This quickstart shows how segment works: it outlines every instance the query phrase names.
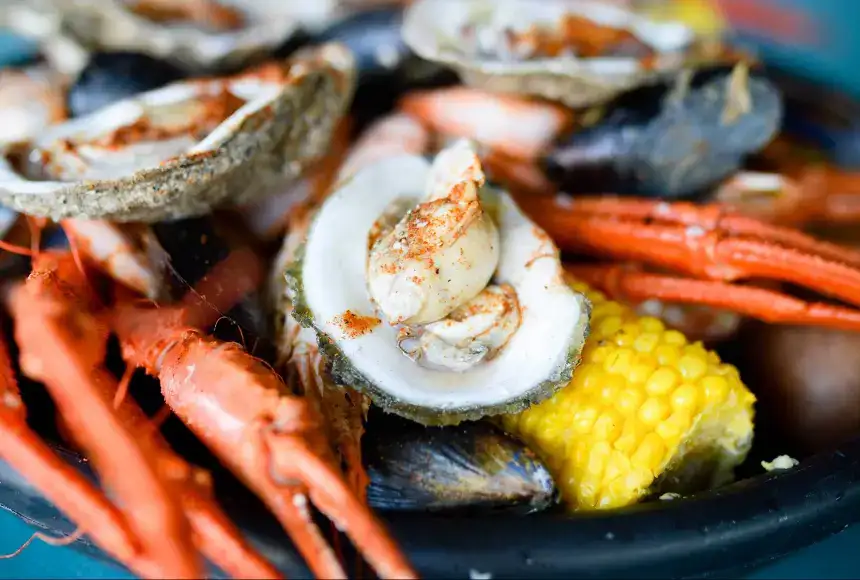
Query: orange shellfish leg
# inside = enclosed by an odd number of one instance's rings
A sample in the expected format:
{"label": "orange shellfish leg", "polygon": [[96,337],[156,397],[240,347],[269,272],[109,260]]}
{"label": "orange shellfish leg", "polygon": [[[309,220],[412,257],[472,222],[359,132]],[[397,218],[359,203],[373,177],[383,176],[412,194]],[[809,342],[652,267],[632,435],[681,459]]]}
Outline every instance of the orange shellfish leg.
{"label": "orange shellfish leg", "polygon": [[11,367],[5,342],[0,339],[0,451],[0,456],[31,483],[84,531],[106,552],[138,574],[148,577],[157,576],[159,569],[144,557],[119,512],[98,489],[77,471],[60,458],[30,429],[26,422],[26,411]]}
{"label": "orange shellfish leg", "polygon": [[215,264],[195,285],[194,290],[185,294],[181,302],[185,310],[186,322],[191,326],[197,328],[205,328],[213,325],[229,310],[251,292],[259,287],[265,273],[264,264],[259,255],[248,247],[241,247],[231,252],[223,259]]}
{"label": "orange shellfish leg", "polygon": [[[698,208],[691,204],[652,203],[641,200],[599,199],[560,202],[556,199],[535,199],[524,201],[524,208],[553,238],[561,249],[587,252],[623,260],[632,260],[665,267],[699,278],[728,281],[750,278],[762,278],[794,283],[840,299],[855,305],[860,304],[860,254],[853,250],[817,240],[798,231],[769,225],[743,216],[723,216],[717,208]],[[547,211],[551,207],[562,207],[561,211]]]}
{"label": "orange shellfish leg", "polygon": [[362,462],[361,439],[364,432],[365,413],[362,404],[362,395],[347,387],[334,387],[330,385],[320,384],[324,366],[324,361],[316,348],[301,347],[311,352],[292,352],[288,366],[298,375],[298,379],[302,386],[302,395],[326,419],[327,435],[338,454],[351,489],[356,493],[361,501],[365,502],[369,479]]}
{"label": "orange shellfish leg", "polygon": [[404,112],[395,112],[373,122],[361,135],[349,151],[338,172],[338,180],[348,177],[365,167],[387,158],[405,154],[422,155],[430,148],[431,140],[431,134],[420,122]]}
{"label": "orange shellfish leg", "polygon": [[720,204],[699,205],[686,202],[671,203],[635,198],[623,198],[612,196],[580,197],[562,202],[558,198],[524,201],[537,211],[541,220],[547,219],[554,227],[562,228],[566,219],[573,217],[596,216],[628,220],[639,220],[644,222],[683,225],[708,231],[719,230],[732,235],[752,237],[775,243],[830,260],[842,262],[860,268],[860,253],[839,245],[819,240],[794,228],[774,225],[755,218],[739,214]]}
{"label": "orange shellfish leg", "polygon": [[648,273],[615,264],[605,266],[577,265],[565,265],[566,270],[575,278],[602,290],[616,299],[637,303],[651,299],[674,303],[697,304],[731,311],[769,323],[811,325],[851,331],[860,331],[860,310],[819,303],[810,303],[775,291],[751,286],[734,285],[723,282],[698,280]]}
{"label": "orange shellfish leg", "polygon": [[[129,397],[115,410],[121,421],[132,431],[139,435],[138,443],[148,448],[148,452],[157,457],[162,476],[172,481],[178,490],[185,513],[191,525],[197,547],[208,559],[233,577],[270,578],[282,577],[274,567],[248,545],[239,531],[213,500],[209,472],[191,465],[175,453],[136,403]],[[107,403],[113,399],[114,393],[102,388],[102,398]]]}
{"label": "orange shellfish leg", "polygon": [[255,236],[263,240],[270,240],[282,235],[287,227],[289,217],[297,205],[305,203],[314,203],[322,200],[337,180],[338,168],[346,156],[350,141],[352,122],[349,117],[343,117],[336,128],[326,155],[313,166],[306,170],[301,180],[281,189],[274,191],[269,195],[239,209],[239,212],[250,230]]}
{"label": "orange shellfish leg", "polygon": [[504,185],[522,195],[548,195],[556,192],[557,188],[534,161],[517,159],[513,158],[498,151],[491,150],[482,156],[482,162],[490,179]]}
{"label": "orange shellfish leg", "polygon": [[389,535],[370,510],[350,489],[336,467],[325,437],[322,420],[303,399],[289,395],[285,386],[275,373],[234,344],[227,344],[201,335],[183,324],[183,313],[174,309],[149,310],[129,305],[121,305],[115,310],[114,324],[127,360],[141,366],[160,380],[164,398],[175,414],[238,476],[264,500],[288,532],[315,575],[327,578],[343,578],[345,574],[333,551],[311,519],[307,497],[346,533],[382,578],[415,578],[415,574]]}
{"label": "orange shellfish leg", "polygon": [[574,119],[573,113],[568,109],[552,103],[527,99],[516,96],[485,92],[471,88],[457,87],[427,91],[416,91],[405,96],[399,104],[400,109],[424,123],[436,132],[452,136],[469,138],[500,152],[521,159],[537,159],[552,143],[560,135],[572,126]]}
{"label": "orange shellfish leg", "polygon": [[648,225],[598,217],[570,220],[574,245],[615,259],[640,261],[669,268],[699,278],[728,281],[752,278],[761,278],[793,283],[840,299],[855,305],[860,305],[860,270],[840,262],[825,259],[819,256],[755,239],[725,237],[722,232],[712,232],[681,226]]}
{"label": "orange shellfish leg", "polygon": [[[281,577],[275,568],[252,549],[242,537],[240,532],[214,501],[208,472],[189,464],[175,453],[133,399],[127,398],[115,409],[120,421],[132,432],[138,434],[138,443],[147,447],[147,453],[157,458],[159,469],[165,479],[173,482],[179,491],[183,507],[191,525],[196,545],[210,560],[224,571],[235,577],[277,578]],[[221,309],[228,309],[251,289],[256,288],[263,275],[263,267],[258,255],[247,248],[242,248],[231,253],[211,270],[186,297],[193,297],[198,301],[186,309],[200,322],[211,325]],[[112,404],[116,393],[113,385],[103,382],[94,382],[93,387],[98,389],[105,404]],[[70,433],[70,438],[74,440],[74,433]]]}
{"label": "orange shellfish leg", "polygon": [[127,522],[144,552],[158,567],[158,576],[200,578],[204,569],[190,540],[190,530],[178,499],[159,473],[156,458],[136,442],[137,435],[126,428],[100,394],[104,391],[116,391],[116,380],[101,367],[105,352],[105,331],[80,299],[81,277],[69,253],[43,253],[34,259],[34,270],[27,282],[12,289],[7,303],[15,321],[15,336],[20,349],[21,369],[29,376],[44,383],[76,439],[87,452],[105,486],[115,493]]}

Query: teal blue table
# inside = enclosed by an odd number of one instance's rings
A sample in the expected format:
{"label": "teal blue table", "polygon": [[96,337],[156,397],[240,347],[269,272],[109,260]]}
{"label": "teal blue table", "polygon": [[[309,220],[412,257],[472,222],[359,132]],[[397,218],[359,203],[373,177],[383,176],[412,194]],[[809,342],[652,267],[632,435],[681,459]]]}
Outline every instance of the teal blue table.
{"label": "teal blue table", "polygon": [[[747,577],[754,580],[815,578],[826,579],[860,578],[860,559],[856,555],[860,540],[860,526],[855,526],[825,541],[782,559]],[[36,540],[15,558],[0,561],[0,578],[110,578],[129,579],[134,578],[118,567],[100,562],[80,554],[70,547],[52,547]],[[33,530],[27,525],[8,513],[0,512],[0,553],[11,553],[31,536]]]}

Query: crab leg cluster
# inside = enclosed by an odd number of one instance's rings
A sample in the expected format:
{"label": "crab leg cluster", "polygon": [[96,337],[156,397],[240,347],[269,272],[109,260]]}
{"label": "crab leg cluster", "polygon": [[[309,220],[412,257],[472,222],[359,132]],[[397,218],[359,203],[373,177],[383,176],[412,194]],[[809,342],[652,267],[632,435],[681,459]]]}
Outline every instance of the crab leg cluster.
{"label": "crab leg cluster", "polygon": [[843,247],[817,240],[796,230],[775,226],[744,216],[730,213],[721,205],[698,206],[684,203],[669,204],[647,200],[609,197],[570,199],[545,198],[522,201],[525,209],[535,217],[563,249],[625,261],[634,261],[679,272],[694,279],[653,274],[618,266],[571,266],[574,274],[617,297],[637,302],[653,298],[675,302],[704,304],[728,309],[773,322],[809,324],[856,330],[860,328],[860,312],[848,307],[809,303],[772,290],[728,284],[743,280],[766,279],[798,285],[854,305],[860,305],[860,254]]}
{"label": "crab leg cluster", "polygon": [[378,520],[350,489],[337,469],[326,440],[323,420],[304,399],[290,395],[278,375],[235,345],[220,342],[187,325],[180,310],[168,308],[148,309],[137,306],[125,299],[121,301],[114,317],[114,326],[121,342],[126,360],[141,367],[160,380],[165,401],[183,422],[242,480],[263,499],[288,532],[316,575],[320,577],[346,577],[339,561],[311,519],[309,500],[345,531],[382,577],[414,577],[414,573]]}
{"label": "crab leg cluster", "polygon": [[43,383],[56,403],[63,420],[87,454],[103,482],[117,497],[124,522],[133,536],[137,549],[150,558],[160,574],[193,577],[202,574],[202,566],[190,541],[191,536],[173,485],[161,476],[156,455],[136,441],[137,435],[110,406],[117,382],[102,365],[108,335],[107,328],[91,314],[90,297],[83,288],[81,277],[73,274],[75,264],[68,253],[62,259],[52,254],[43,254],[34,262],[34,270],[27,282],[12,289],[7,303],[15,322],[15,337],[21,351],[20,362],[24,374]]}
{"label": "crab leg cluster", "polygon": [[[330,452],[323,419],[307,401],[288,394],[279,376],[235,345],[208,338],[199,329],[215,322],[215,313],[229,309],[247,290],[241,281],[237,289],[225,281],[260,280],[262,269],[251,253],[240,249],[218,263],[194,290],[175,306],[148,308],[127,287],[117,287],[118,300],[112,309],[101,305],[72,252],[43,251],[33,257],[33,270],[27,281],[10,287],[6,302],[14,321],[22,373],[45,384],[56,404],[68,437],[89,456],[102,484],[116,503],[64,462],[27,427],[25,412],[7,353],[0,355],[3,403],[0,407],[0,429],[6,436],[1,456],[40,488],[103,549],[143,577],[203,577],[203,556],[234,577],[280,577],[279,573],[247,543],[214,500],[209,473],[180,459],[133,399],[117,400],[118,381],[103,365],[110,330],[117,332],[126,360],[160,379],[167,404],[235,473],[263,498],[290,534],[314,573],[320,577],[346,577],[340,562],[311,519],[308,498],[347,532],[382,577],[414,577],[414,572],[359,495],[346,482]],[[62,494],[51,493],[57,480],[65,481]],[[84,251],[84,262],[91,263],[93,257]],[[204,304],[199,300],[200,291],[208,297]]]}
{"label": "crab leg cluster", "polygon": [[[26,477],[66,514],[81,527],[86,522],[85,530],[100,547],[138,573],[147,576],[157,576],[160,569],[141,553],[123,517],[104,495],[81,474],[64,461],[27,425],[26,410],[17,385],[5,343],[0,358],[0,369],[2,384],[2,404],[0,408],[0,433],[4,442],[0,456]],[[63,482],[62,488],[56,485],[57,480]]]}

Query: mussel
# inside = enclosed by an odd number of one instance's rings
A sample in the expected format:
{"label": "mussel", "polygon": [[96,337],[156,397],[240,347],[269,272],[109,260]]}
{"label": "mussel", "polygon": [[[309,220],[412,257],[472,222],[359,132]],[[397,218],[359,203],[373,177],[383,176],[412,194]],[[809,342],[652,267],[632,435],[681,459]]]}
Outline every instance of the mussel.
{"label": "mussel", "polygon": [[132,52],[100,52],[92,55],[86,66],[69,89],[67,99],[69,112],[74,117],[89,114],[116,102],[181,80],[187,76],[183,70],[171,63],[145,54]]}
{"label": "mussel", "polygon": [[402,12],[398,7],[384,7],[360,11],[336,22],[323,30],[314,39],[315,43],[338,42],[347,46],[352,52],[355,58],[359,79],[368,75],[385,74],[397,68],[411,53],[401,38],[400,29],[402,21]]}
{"label": "mussel", "polygon": [[313,43],[335,42],[347,45],[356,60],[357,85],[351,111],[355,130],[360,131],[373,119],[392,109],[399,98],[410,89],[442,86],[457,83],[457,77],[454,72],[441,65],[420,58],[407,46],[402,37],[403,9],[399,6],[384,5],[355,12],[325,28],[312,38]]}
{"label": "mussel", "polygon": [[486,422],[467,422],[455,427],[427,428],[393,417],[375,417],[372,413],[363,443],[364,457],[369,478],[368,501],[373,507],[384,510],[410,511],[469,510],[509,510],[529,513],[544,509],[555,503],[557,496],[553,480],[546,467],[532,450]]}
{"label": "mussel", "polygon": [[724,69],[708,71],[694,79],[687,73],[681,75],[674,83],[636,90],[623,96],[606,109],[600,121],[573,134],[545,156],[544,163],[548,176],[568,192],[576,189],[576,182],[582,183],[582,170],[589,169],[609,170],[611,189],[620,194],[646,195],[670,199],[690,197],[707,190],[740,168],[745,158],[765,146],[778,132],[782,115],[782,99],[776,87],[766,79],[757,75],[751,76],[746,66],[742,64],[729,71]]}

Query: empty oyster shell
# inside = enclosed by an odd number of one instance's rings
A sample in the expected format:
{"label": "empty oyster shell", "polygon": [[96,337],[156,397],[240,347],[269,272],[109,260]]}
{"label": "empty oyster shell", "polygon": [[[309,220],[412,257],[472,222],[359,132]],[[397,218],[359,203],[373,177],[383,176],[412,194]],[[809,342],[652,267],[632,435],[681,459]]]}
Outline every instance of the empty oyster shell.
{"label": "empty oyster shell", "polygon": [[0,203],[32,215],[58,219],[72,217],[151,222],[204,214],[216,205],[248,202],[299,176],[305,167],[326,151],[334,128],[351,99],[355,82],[354,60],[345,46],[330,44],[298,55],[289,64],[273,63],[234,77],[180,82],[124,100],[92,114],[52,127],[32,144],[28,160],[15,162],[12,147],[0,148]]}
{"label": "empty oyster shell", "polygon": [[[139,52],[170,60],[189,68],[208,69],[237,66],[253,57],[276,48],[304,25],[316,28],[331,18],[338,6],[337,0],[265,2],[245,0],[6,0],[0,19],[0,25],[8,26],[20,34],[38,40],[48,55],[62,61],[63,73],[76,74],[85,63],[87,50],[119,50]],[[206,18],[214,13],[235,13],[235,23],[212,22],[225,19]],[[72,51],[80,56],[72,59]]]}
{"label": "empty oyster shell", "polygon": [[[533,95],[560,101],[571,107],[581,107],[605,101],[622,92],[667,72],[679,69],[684,64],[696,38],[692,29],[680,22],[656,22],[622,7],[592,0],[478,0],[470,2],[459,0],[418,0],[407,10],[402,31],[404,40],[412,50],[425,59],[446,64],[457,70],[465,83],[492,91]],[[549,31],[559,30],[552,55],[543,51],[534,43],[537,29]],[[586,49],[576,42],[582,22],[595,24],[594,34],[582,33]],[[608,43],[616,50],[609,54],[593,50],[595,45]]]}

